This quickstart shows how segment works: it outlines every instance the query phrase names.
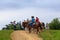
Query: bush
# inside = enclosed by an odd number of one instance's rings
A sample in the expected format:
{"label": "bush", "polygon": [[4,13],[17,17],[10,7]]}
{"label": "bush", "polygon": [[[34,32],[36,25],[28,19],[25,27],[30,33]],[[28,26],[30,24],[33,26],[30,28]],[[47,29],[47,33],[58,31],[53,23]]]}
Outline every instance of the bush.
{"label": "bush", "polygon": [[56,19],[52,19],[54,20],[50,22],[52,23],[49,23],[50,30],[51,29],[60,29],[60,22],[58,18],[54,18]]}
{"label": "bush", "polygon": [[[8,24],[7,26],[6,24],[6,28],[2,28],[2,30],[14,30],[14,26],[12,24]],[[24,30],[20,24],[16,24],[16,30]]]}

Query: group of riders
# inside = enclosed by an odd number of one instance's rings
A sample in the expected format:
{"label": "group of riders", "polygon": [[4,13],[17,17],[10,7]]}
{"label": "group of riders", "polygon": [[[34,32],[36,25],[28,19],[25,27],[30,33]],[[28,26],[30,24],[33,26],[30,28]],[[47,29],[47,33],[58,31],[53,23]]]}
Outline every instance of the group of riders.
{"label": "group of riders", "polygon": [[35,20],[34,16],[31,16],[31,20],[27,19],[27,21],[25,19],[24,22],[29,22],[28,23],[32,28],[35,23],[38,23],[36,24],[40,23],[39,18],[37,16]]}
{"label": "group of riders", "polygon": [[44,22],[40,22],[38,17],[34,18],[34,16],[31,16],[31,20],[27,19],[28,20],[24,20],[24,22],[22,24],[25,30],[25,28],[28,28],[30,34],[32,29],[35,30],[35,28],[37,33],[41,31],[39,30],[43,30],[45,25]]}
{"label": "group of riders", "polygon": [[[23,29],[24,27],[24,31],[26,27],[27,28],[30,34],[32,31],[32,29],[37,31],[36,32],[36,33],[40,33],[39,32],[44,30],[45,26],[44,22],[41,22],[37,16],[36,18],[33,16],[31,16],[31,20],[28,19],[23,21],[22,24]],[[16,22],[15,24],[16,21],[10,23],[14,25],[14,30],[16,30]],[[19,24],[21,25],[21,21]]]}
{"label": "group of riders", "polygon": [[[25,28],[27,28],[30,34],[32,32],[32,28],[34,31],[36,28],[36,33],[40,33],[39,32],[44,30],[44,26],[45,26],[44,22],[41,22],[37,16],[36,18],[33,16],[31,16],[31,20],[28,19],[23,21],[22,24],[22,25],[25,31]],[[16,28],[16,23],[14,22],[16,22],[15,20],[12,24],[14,25],[14,31]],[[21,22],[20,23],[21,25]]]}

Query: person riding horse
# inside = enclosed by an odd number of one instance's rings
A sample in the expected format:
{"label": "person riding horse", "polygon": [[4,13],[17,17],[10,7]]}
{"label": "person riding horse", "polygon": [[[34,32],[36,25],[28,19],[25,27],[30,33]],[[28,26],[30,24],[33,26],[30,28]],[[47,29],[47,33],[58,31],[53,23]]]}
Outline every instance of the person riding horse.
{"label": "person riding horse", "polygon": [[36,21],[35,19],[37,26],[40,22],[38,16],[37,18],[36,16]]}
{"label": "person riding horse", "polygon": [[32,28],[37,30],[37,34],[39,32],[40,22],[39,23],[39,19],[40,18],[36,17],[36,21],[33,15],[31,18],[33,19],[29,22],[30,30],[28,31],[31,31],[31,27]]}
{"label": "person riding horse", "polygon": [[34,23],[35,23],[35,20],[34,16],[31,16],[31,19],[29,23],[29,24],[32,28]]}
{"label": "person riding horse", "polygon": [[36,21],[34,17],[35,16],[31,16],[32,19],[31,20],[27,20],[25,23],[25,21],[21,24],[25,27],[23,28],[27,27],[29,32],[30,33],[31,33],[31,29],[36,29],[37,34],[38,33],[40,29],[39,29],[41,26],[41,24],[38,17],[36,17]]}
{"label": "person riding horse", "polygon": [[26,28],[28,23],[27,22],[25,19],[23,23],[22,21],[22,25],[24,28],[25,31],[25,27]]}

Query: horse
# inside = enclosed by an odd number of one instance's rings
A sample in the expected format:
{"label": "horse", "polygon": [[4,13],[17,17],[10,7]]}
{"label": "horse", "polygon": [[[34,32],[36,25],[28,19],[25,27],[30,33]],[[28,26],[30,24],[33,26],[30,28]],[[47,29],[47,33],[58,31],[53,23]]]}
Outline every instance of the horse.
{"label": "horse", "polygon": [[30,26],[28,21],[27,20],[26,22],[22,22],[22,24],[25,30],[25,28],[28,28],[29,33],[31,33],[31,29],[35,30],[36,28],[36,33],[40,33],[39,32],[40,29],[38,29],[42,26],[41,25],[40,23],[36,24],[38,23],[32,24],[33,26],[32,28],[31,24]]}
{"label": "horse", "polygon": [[22,22],[22,26],[24,27],[24,31],[26,27],[29,27],[27,26],[28,22]]}
{"label": "horse", "polygon": [[35,30],[36,28],[36,31],[34,32],[39,33],[40,31],[41,26],[40,22],[35,22],[37,23],[33,24],[33,29]]}
{"label": "horse", "polygon": [[41,31],[44,31],[45,27],[45,23],[43,22],[41,22],[41,29],[40,27]]}
{"label": "horse", "polygon": [[35,22],[33,25],[32,23],[33,27],[30,26],[31,25],[27,25],[29,26],[29,32],[31,32],[32,27],[35,32],[35,28],[36,29],[36,33],[40,33],[40,31],[44,31],[45,27],[45,23],[43,22],[39,23],[41,22]]}

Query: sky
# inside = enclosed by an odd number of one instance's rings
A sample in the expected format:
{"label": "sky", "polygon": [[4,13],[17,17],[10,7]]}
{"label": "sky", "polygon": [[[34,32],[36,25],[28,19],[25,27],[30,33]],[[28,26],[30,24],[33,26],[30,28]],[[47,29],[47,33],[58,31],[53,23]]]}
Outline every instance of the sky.
{"label": "sky", "polygon": [[51,22],[53,19],[58,17],[59,19],[60,15],[60,0],[0,0],[0,28],[1,30],[4,26],[5,28],[5,25],[10,23],[12,21],[16,20],[17,22],[25,20],[28,18],[29,18],[30,20],[32,15],[36,17],[36,16],[39,17],[40,21],[43,22],[48,23],[46,22]]}

